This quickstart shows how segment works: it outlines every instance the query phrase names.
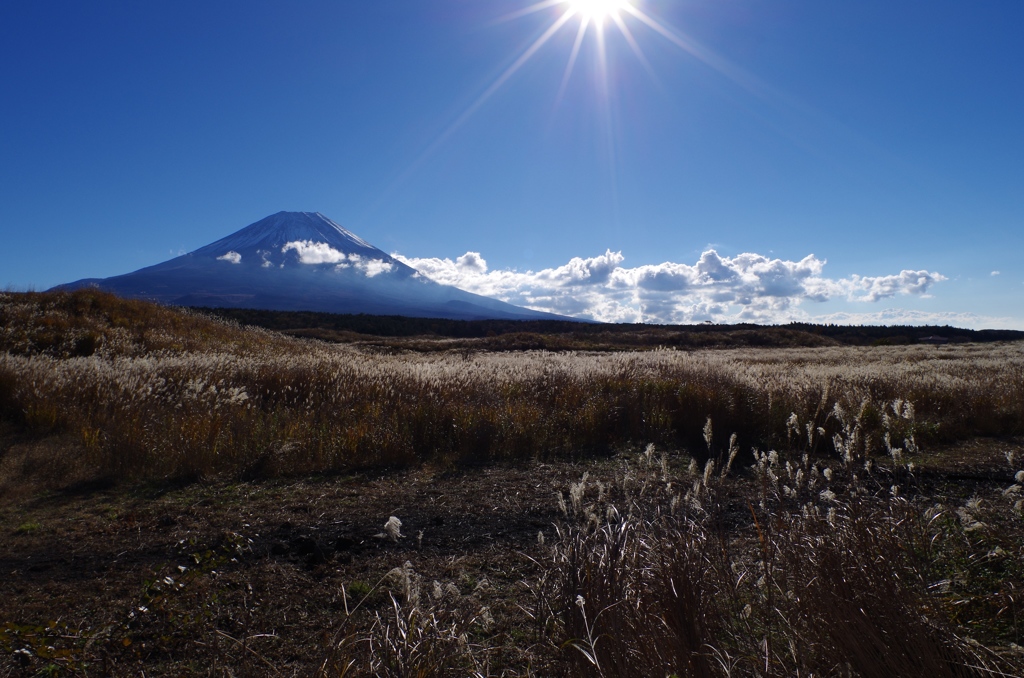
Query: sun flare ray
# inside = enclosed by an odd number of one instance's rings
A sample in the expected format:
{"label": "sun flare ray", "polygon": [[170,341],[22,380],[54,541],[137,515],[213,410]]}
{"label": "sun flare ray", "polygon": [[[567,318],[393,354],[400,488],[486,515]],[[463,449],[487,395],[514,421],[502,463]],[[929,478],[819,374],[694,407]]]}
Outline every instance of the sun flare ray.
{"label": "sun flare ray", "polygon": [[647,58],[639,44],[636,40],[628,26],[622,18],[620,14],[616,13],[611,16],[622,35],[640,62],[651,77],[657,82],[658,80],[653,68]]}
{"label": "sun flare ray", "polygon": [[633,5],[628,3],[623,5],[622,9],[679,48],[731,80],[751,93],[767,99],[777,98],[767,86],[756,78],[692,39],[668,27]]}
{"label": "sun flare ray", "polygon": [[[464,109],[426,147],[390,184],[385,193],[402,183],[442,147],[514,76],[573,19],[578,21],[566,64],[558,88],[553,110],[557,110],[566,96],[587,42],[587,35],[592,33],[592,48],[595,61],[593,103],[604,130],[608,162],[614,166],[615,150],[611,72],[608,61],[615,53],[604,28],[613,23],[618,33],[656,84],[660,81],[628,22],[635,22],[648,28],[686,52],[748,89],[757,89],[756,81],[710,51],[641,10],[644,0],[536,0],[495,20],[500,23],[550,11],[555,15],[535,40],[531,43]],[[615,183],[613,169],[611,183]]]}
{"label": "sun flare ray", "polygon": [[599,25],[607,18],[612,17],[632,3],[628,0],[567,0],[567,4],[575,11],[579,13],[583,16],[590,19]]}
{"label": "sun flare ray", "polygon": [[540,36],[475,100],[428,147],[413,163],[407,172],[412,171],[431,155],[457,131],[526,63],[531,59],[534,54],[550,40],[573,15],[573,10],[567,10],[549,26],[547,30]]}
{"label": "sun flare ray", "polygon": [[589,18],[584,17],[580,24],[565,70],[556,99],[556,107],[559,105],[564,95],[573,71],[584,39],[590,22]]}
{"label": "sun flare ray", "polygon": [[495,23],[503,23],[517,19],[560,5],[564,5],[567,0],[542,0],[516,11],[504,15],[495,20]]}

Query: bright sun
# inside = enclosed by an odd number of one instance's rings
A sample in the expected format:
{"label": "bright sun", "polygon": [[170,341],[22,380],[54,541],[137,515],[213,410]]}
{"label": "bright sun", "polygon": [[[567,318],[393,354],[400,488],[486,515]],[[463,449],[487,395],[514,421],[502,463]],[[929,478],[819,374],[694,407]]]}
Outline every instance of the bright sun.
{"label": "bright sun", "polygon": [[653,76],[653,71],[631,26],[648,29],[716,69],[722,70],[714,56],[694,45],[690,40],[662,21],[648,14],[642,8],[646,0],[521,0],[525,6],[502,17],[499,21],[507,21],[542,12],[554,14],[552,20],[536,39],[525,48],[502,73],[493,80],[486,88],[424,152],[420,158],[425,158],[441,145],[474,115],[476,111],[548,43],[565,30],[571,37],[564,41],[571,45],[556,99],[556,108],[564,96],[588,35],[593,36],[601,96],[607,99],[610,86],[608,62],[609,53],[606,32],[614,28],[647,71]]}
{"label": "bright sun", "polygon": [[630,0],[569,0],[569,4],[573,11],[592,21],[601,22],[606,18],[630,6]]}

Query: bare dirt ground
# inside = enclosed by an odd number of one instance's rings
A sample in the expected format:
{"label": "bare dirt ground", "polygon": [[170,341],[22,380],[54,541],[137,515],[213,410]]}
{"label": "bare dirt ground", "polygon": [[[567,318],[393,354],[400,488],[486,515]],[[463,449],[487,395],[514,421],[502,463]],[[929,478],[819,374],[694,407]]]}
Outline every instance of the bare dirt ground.
{"label": "bare dirt ground", "polygon": [[[0,653],[0,675],[32,674],[48,666],[98,674],[222,674],[225,665],[238,674],[310,675],[318,671],[349,611],[362,601],[344,630],[366,629],[377,613],[389,613],[394,580],[374,588],[392,569],[409,565],[432,589],[433,581],[487,610],[492,622],[480,629],[497,665],[524,672],[542,658],[553,661],[553,652],[532,647],[523,601],[547,554],[537,535],[543,533],[550,544],[560,514],[554,494],[583,473],[577,465],[568,464],[478,468],[445,474],[428,468],[370,476],[329,477],[239,483],[221,480],[178,486],[103,487],[91,482],[36,493],[12,486],[0,504],[0,621],[6,624],[7,653]],[[8,445],[7,456],[30,454],[24,448],[60,444],[45,440]],[[389,516],[400,518],[402,537],[394,540],[383,533]]]}
{"label": "bare dirt ground", "polygon": [[[534,463],[443,471],[428,467],[377,474],[240,482],[223,478],[181,485],[110,486],[80,481],[61,487],[42,487],[22,472],[66,443],[60,439],[24,439],[7,432],[2,436],[0,515],[0,675],[315,675],[343,636],[363,637],[378,619],[393,613],[391,594],[402,597],[400,579],[387,573],[408,565],[427,594],[449,595],[480,618],[466,642],[480,645],[483,675],[565,675],[564,655],[544,630],[542,577],[562,515],[555,495],[587,473],[608,477],[638,452],[584,462]],[[1024,455],[1020,441],[979,440],[920,456],[914,491],[951,504],[1001,490],[1012,481],[1004,453],[1011,448]],[[383,528],[390,515],[400,518],[402,538],[390,539]],[[670,463],[680,468],[689,458],[673,453]],[[742,513],[742,478],[734,489]]]}

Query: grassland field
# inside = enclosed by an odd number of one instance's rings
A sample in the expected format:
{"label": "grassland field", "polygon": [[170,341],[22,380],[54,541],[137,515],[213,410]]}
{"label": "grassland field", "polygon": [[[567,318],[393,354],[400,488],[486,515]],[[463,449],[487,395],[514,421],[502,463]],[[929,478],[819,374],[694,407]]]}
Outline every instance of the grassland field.
{"label": "grassland field", "polygon": [[[457,323],[174,309],[86,292],[0,294],[0,675],[771,676],[1024,676],[1024,344],[1012,333],[974,333],[946,328],[625,328]],[[920,343],[926,332],[944,332],[949,344]]]}

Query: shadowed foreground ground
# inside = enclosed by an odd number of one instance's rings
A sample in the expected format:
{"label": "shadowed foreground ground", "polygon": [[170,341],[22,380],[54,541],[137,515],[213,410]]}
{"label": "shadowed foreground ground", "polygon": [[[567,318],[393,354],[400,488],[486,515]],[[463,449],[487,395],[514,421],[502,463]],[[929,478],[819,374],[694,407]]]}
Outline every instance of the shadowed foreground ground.
{"label": "shadowed foreground ground", "polygon": [[[374,628],[394,615],[392,600],[408,596],[409,577],[391,571],[402,567],[427,600],[439,593],[447,606],[472,616],[465,637],[481,675],[571,675],[580,653],[568,646],[555,609],[545,619],[545,581],[550,575],[557,526],[574,522],[558,505],[583,475],[612,484],[623,468],[642,468],[637,452],[592,462],[498,466],[443,473],[426,468],[377,476],[343,476],[251,482],[212,481],[178,486],[106,487],[84,484],[52,491],[25,484],[0,499],[0,623],[0,675],[29,675],[49,671],[77,675],[306,675],[356,659],[365,672]],[[1017,531],[971,531],[964,577],[1003,577],[997,584],[965,581],[951,606],[961,608],[961,631],[976,633],[1011,662],[1023,632],[1016,617],[1024,608],[1000,609],[984,599],[1022,586],[1020,565],[1011,561],[1024,555],[1024,529],[1008,507],[1001,514]],[[1006,451],[1024,457],[1024,445],[1005,441],[978,441],[919,457],[914,478],[902,480],[908,492],[923,504],[940,503],[954,508],[978,498],[996,508],[1014,477],[1007,467]],[[726,531],[739,540],[756,535],[748,504],[754,478],[740,469],[718,496]],[[2,467],[9,476],[60,439],[26,440],[9,434],[5,441]],[[668,473],[685,479],[688,457],[674,453],[665,458]],[[394,541],[382,534],[389,516],[400,517],[402,537]],[[1005,563],[992,556],[998,541]],[[881,468],[878,483],[888,482]]]}

